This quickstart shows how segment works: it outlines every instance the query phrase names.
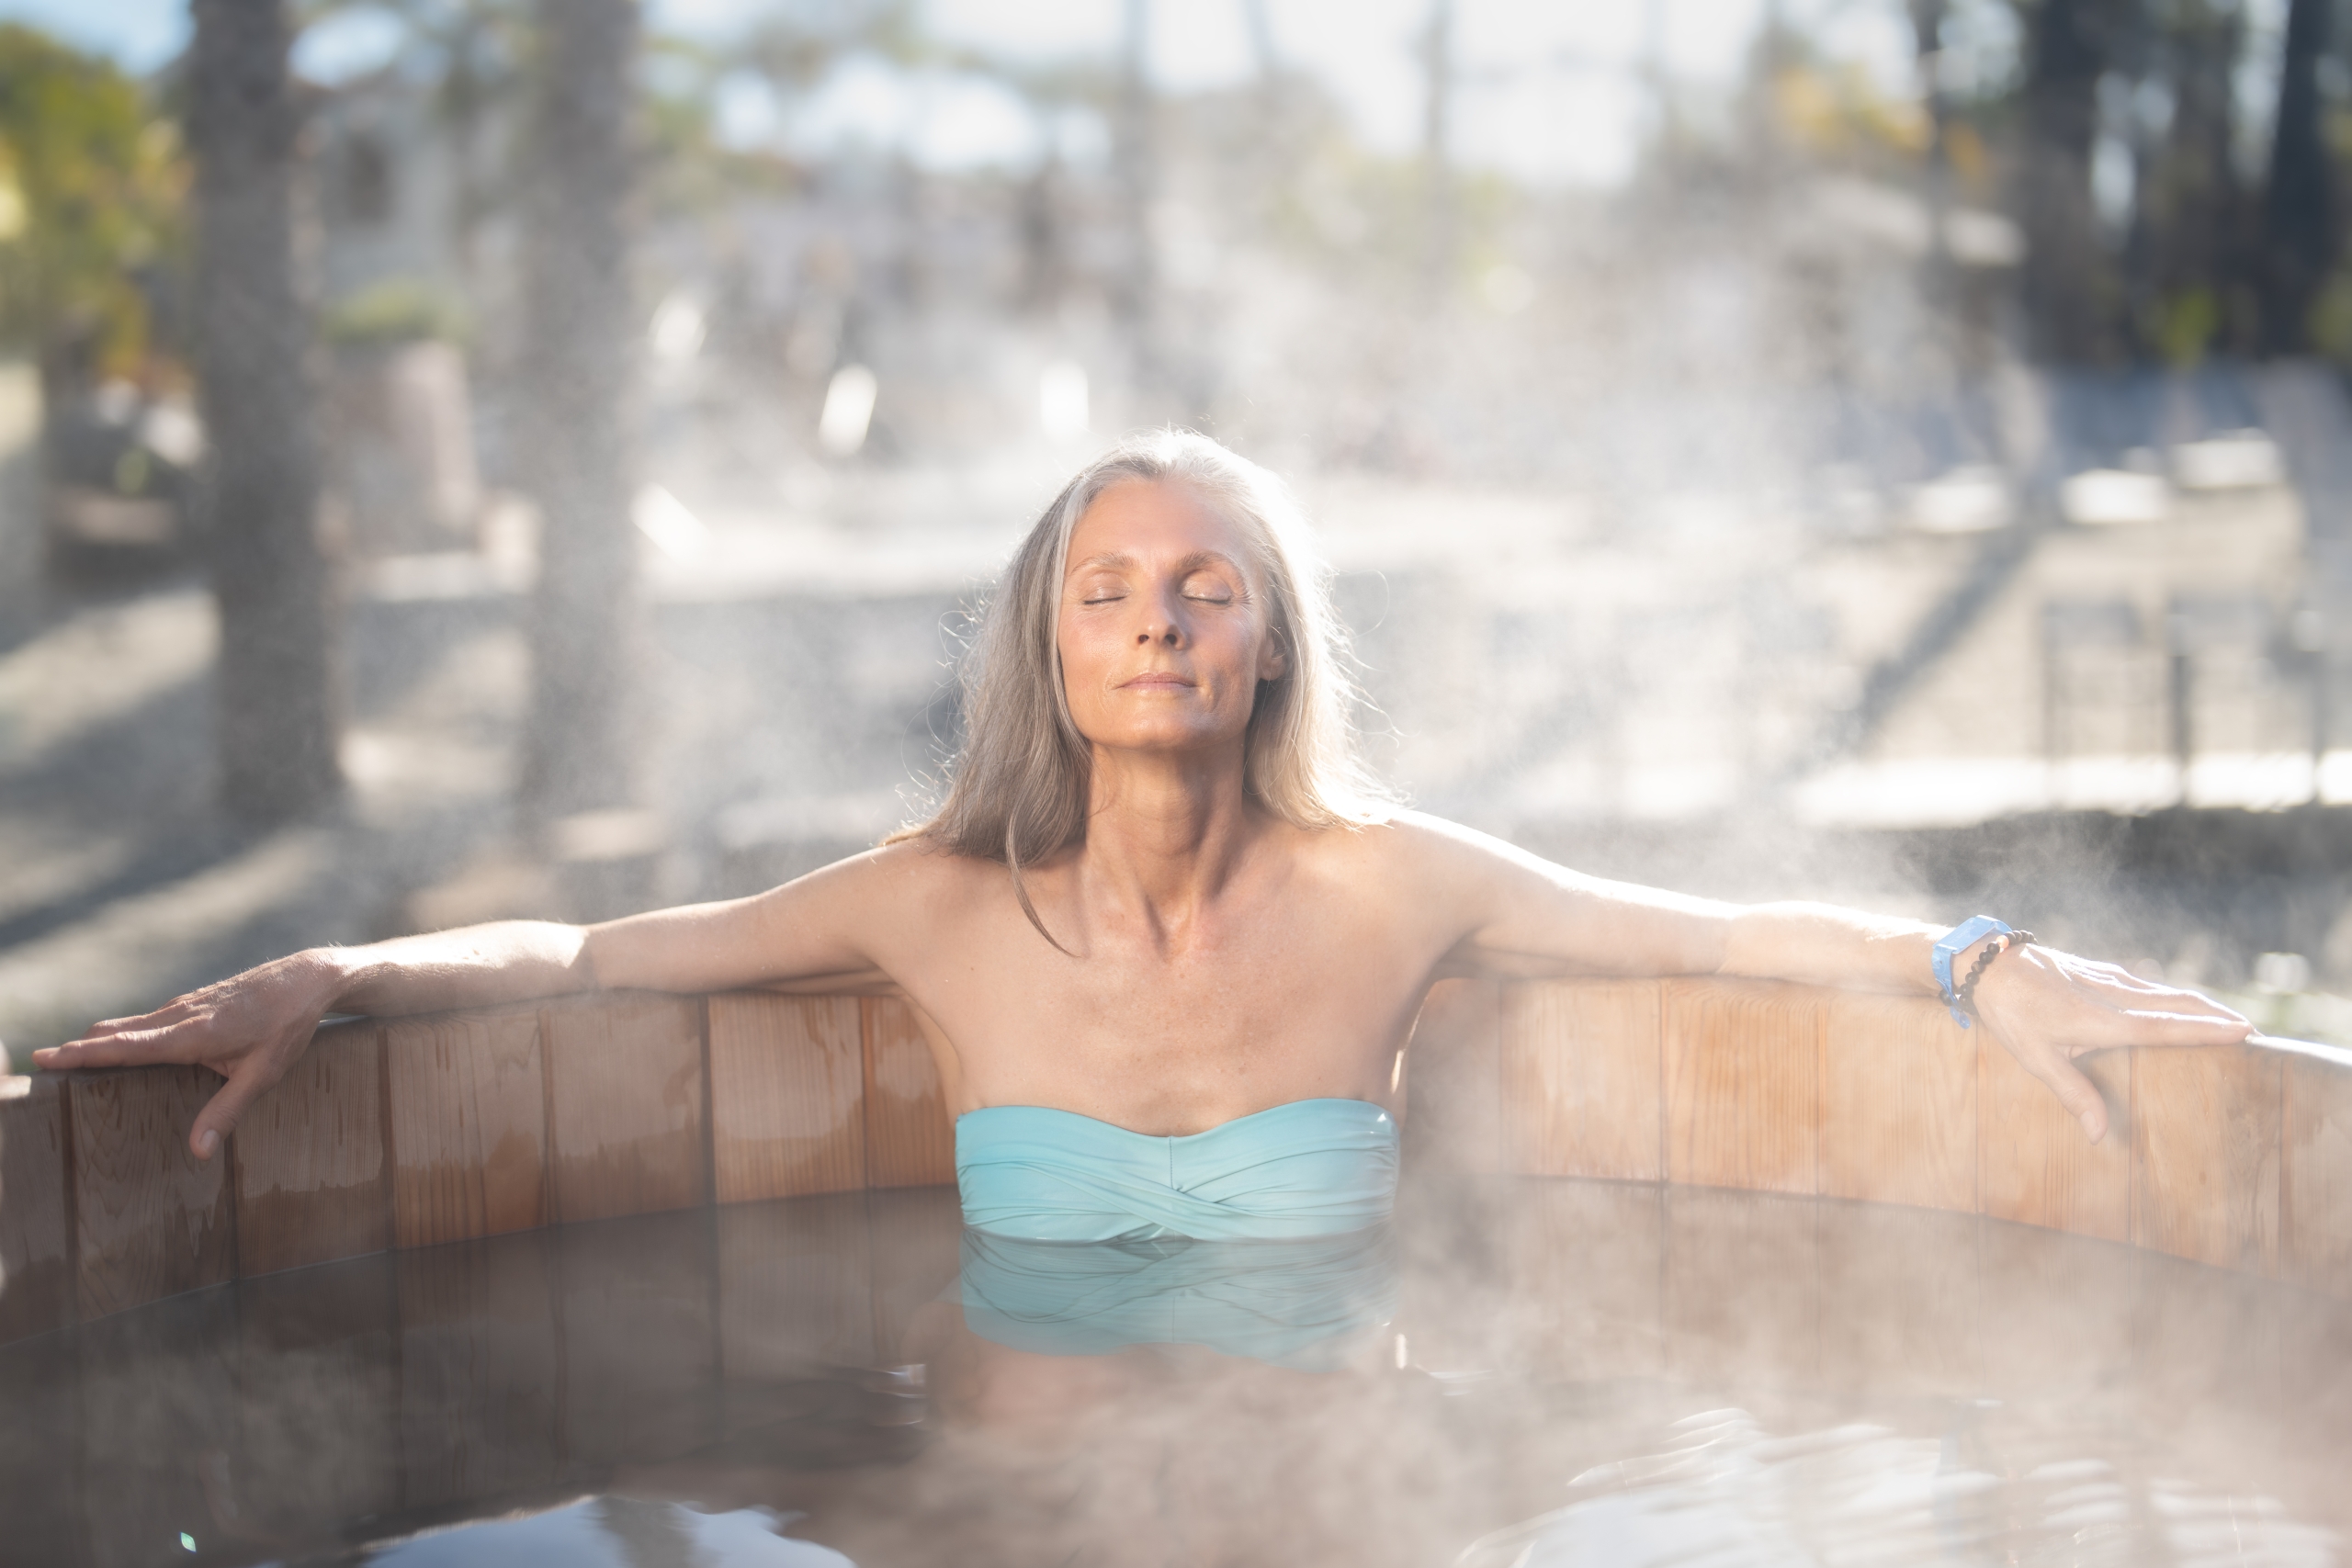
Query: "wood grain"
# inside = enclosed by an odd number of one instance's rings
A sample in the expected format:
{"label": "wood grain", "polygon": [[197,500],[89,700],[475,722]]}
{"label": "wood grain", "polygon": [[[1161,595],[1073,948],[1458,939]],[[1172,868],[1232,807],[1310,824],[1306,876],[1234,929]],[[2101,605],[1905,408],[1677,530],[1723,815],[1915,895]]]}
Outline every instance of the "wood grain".
{"label": "wood grain", "polygon": [[1770,981],[1681,979],[1661,982],[1661,1040],[1666,1105],[1668,1179],[1679,1184],[1803,1194],[1817,1190],[1818,1067],[1828,992]]}
{"label": "wood grain", "polygon": [[1655,1181],[1664,1177],[1659,984],[1655,981],[1579,981],[1513,982],[1502,987],[1499,1031],[1502,1125],[1498,1140],[1503,1168],[1515,1172]]}
{"label": "wood grain", "polygon": [[546,1165],[547,1095],[539,1021],[536,1009],[506,1009],[393,1021],[384,1027],[385,1091],[392,1178],[394,1244],[409,1247],[537,1228],[551,1217]]}
{"label": "wood grain", "polygon": [[647,993],[618,992],[550,1003],[540,1012],[548,1077],[549,1167],[554,1218],[564,1224],[699,1206],[709,1200],[701,1005],[698,999]]}
{"label": "wood grain", "polygon": [[552,1233],[543,1232],[400,1253],[395,1259],[400,1341],[400,1442],[407,1506],[426,1507],[548,1484],[561,1471],[557,1429],[560,1338],[555,1306]]}
{"label": "wood grain", "polygon": [[865,1198],[860,1192],[722,1207],[717,1216],[720,1352],[726,1381],[782,1380],[811,1375],[827,1368],[872,1366],[875,1362],[871,1265]]}
{"label": "wood grain", "polygon": [[1922,998],[1838,993],[1830,999],[1822,1033],[1821,1077],[1820,1190],[1826,1196],[1973,1213],[1977,1206],[1978,1031],[1959,1029],[1940,1004]]}
{"label": "wood grain", "polygon": [[40,1077],[0,1077],[0,1345],[63,1327],[75,1320],[76,1293],[73,1265],[66,1104],[60,1079],[46,1074]]}
{"label": "wood grain", "polygon": [[2098,1145],[2089,1145],[2080,1125],[2043,1084],[2032,1077],[1997,1041],[1987,1037],[1978,1054],[1979,1206],[1986,1216],[2113,1241],[2128,1241],[2131,1233],[2132,1060],[2130,1052],[2111,1051],[2077,1058],[2075,1063],[2102,1092],[2109,1114],[2109,1132]]}
{"label": "wood grain", "polygon": [[717,1201],[725,1203],[859,1190],[865,1183],[865,1073],[861,1005],[857,998],[733,993],[708,998],[713,1164]]}
{"label": "wood grain", "polygon": [[234,1218],[228,1168],[234,1154],[200,1163],[187,1151],[187,1139],[198,1113],[222,1080],[208,1070],[191,1066],[68,1074],[65,1089],[69,1100],[78,1308],[85,1320],[234,1278]]}
{"label": "wood grain", "polygon": [[2283,1123],[2280,1266],[2283,1277],[2346,1301],[2352,1301],[2352,1070],[2304,1056],[2290,1055],[2283,1062]]}
{"label": "wood grain", "polygon": [[2265,1049],[2229,1047],[2133,1048],[2132,1141],[2133,1157],[2132,1241],[2136,1245],[2199,1262],[2268,1275],[2278,1268],[2280,1179],[2281,1056]]}
{"label": "wood grain", "polygon": [[245,1114],[233,1141],[239,1272],[246,1276],[385,1251],[391,1238],[390,1174],[384,1145],[382,1027],[369,1021],[322,1028],[284,1078]]}
{"label": "wood grain", "polygon": [[1502,1168],[1498,1138],[1501,1116],[1499,1069],[1500,984],[1492,980],[1456,979],[1437,982],[1424,999],[1396,1076],[1405,1109],[1399,1134],[1403,1158],[1411,1168],[1426,1172],[1494,1172]]}
{"label": "wood grain", "polygon": [[956,1181],[953,1124],[946,1109],[934,1059],[908,1004],[895,998],[861,998],[864,1041],[866,1186],[883,1188],[947,1184]]}

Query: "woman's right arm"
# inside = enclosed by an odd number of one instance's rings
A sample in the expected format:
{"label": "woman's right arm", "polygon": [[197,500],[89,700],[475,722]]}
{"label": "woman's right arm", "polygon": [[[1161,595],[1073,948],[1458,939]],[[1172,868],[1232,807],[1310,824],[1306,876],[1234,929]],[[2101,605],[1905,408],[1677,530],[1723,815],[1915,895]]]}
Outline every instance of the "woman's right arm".
{"label": "woman's right arm", "polygon": [[77,1041],[33,1054],[42,1070],[181,1063],[209,1066],[227,1080],[199,1114],[189,1134],[192,1151],[208,1160],[250,1104],[283,1076],[306,1048],[321,1017],[336,1011],[388,1016],[490,1005],[614,987],[691,992],[811,980],[870,987],[879,976],[866,932],[886,928],[910,876],[921,874],[910,845],[854,857],[755,897],[654,911],[588,928],[535,921],[506,921],[397,939],[361,947],[314,949],[282,958],[176,998],[148,1015],[101,1021]]}

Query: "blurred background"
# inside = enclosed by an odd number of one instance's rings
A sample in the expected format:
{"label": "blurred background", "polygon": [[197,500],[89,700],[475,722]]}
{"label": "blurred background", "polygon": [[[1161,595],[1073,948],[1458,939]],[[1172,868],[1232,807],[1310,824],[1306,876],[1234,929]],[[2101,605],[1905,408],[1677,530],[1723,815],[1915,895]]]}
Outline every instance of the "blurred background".
{"label": "blurred background", "polygon": [[1413,801],[1587,869],[1733,897],[1826,897],[1939,919],[1987,909],[2057,941],[2238,997],[2278,1029],[2352,1039],[2352,6],[2330,0],[386,0],[386,4],[0,0],[0,1037],[19,1053],[287,950],[508,916],[581,918],[752,891],[862,846],[922,810],[958,729],[953,672],[979,591],[1063,477],[1122,432],[1171,422],[1206,431],[1289,477],[1319,523],[1361,658],[1371,749]]}

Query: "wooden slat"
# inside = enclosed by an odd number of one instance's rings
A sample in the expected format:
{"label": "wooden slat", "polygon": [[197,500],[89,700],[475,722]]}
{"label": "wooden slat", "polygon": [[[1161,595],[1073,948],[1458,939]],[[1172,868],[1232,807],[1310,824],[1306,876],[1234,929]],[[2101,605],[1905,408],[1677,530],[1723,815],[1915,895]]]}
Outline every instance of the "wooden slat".
{"label": "wooden slat", "polygon": [[548,1074],[548,1162],[555,1218],[566,1223],[695,1207],[709,1201],[701,1004],[697,999],[646,993],[612,993],[550,1003],[540,1013]]}
{"label": "wooden slat", "polygon": [[247,1517],[268,1520],[276,1530],[323,1540],[335,1540],[354,1519],[387,1515],[400,1506],[397,1353],[392,1258],[383,1253],[305,1270],[299,1278],[271,1277],[241,1280],[236,1288],[240,1350],[237,1382],[242,1439],[233,1472],[234,1503]]}
{"label": "wooden slat", "polygon": [[2327,1062],[2293,1055],[2283,1061],[2283,1124],[2280,1272],[2289,1280],[2352,1301],[2352,1071]]}
{"label": "wooden slat", "polygon": [[383,1037],[395,1246],[409,1247],[530,1229],[548,1223],[547,1095],[537,1010],[503,1010],[400,1020],[386,1025]]}
{"label": "wooden slat", "polygon": [[1922,1213],[1877,1203],[1823,1203],[1818,1216],[1822,1377],[1828,1387],[1869,1392],[1874,1397],[1914,1395],[1959,1398],[1971,1396],[1980,1378],[1979,1326],[1986,1308],[1980,1293],[1979,1232],[1984,1222],[1972,1213]]}
{"label": "wooden slat", "polygon": [[2027,1073],[1997,1041],[1988,1035],[1978,1051],[1979,1200],[1981,1212],[1990,1217],[2114,1241],[2129,1239],[2131,1190],[2131,1053],[2114,1050],[2079,1058],[2075,1063],[2099,1088],[2108,1106],[2110,1128],[2099,1145],[2089,1145],[2080,1125],[2045,1086]]}
{"label": "wooden slat", "polygon": [[1499,985],[1492,980],[1448,979],[1433,985],[1424,1000],[1397,1076],[1405,1107],[1401,1131],[1403,1159],[1414,1169],[1424,1172],[1493,1172],[1500,1169]]}
{"label": "wooden slat", "polygon": [[1682,1380],[1809,1380],[1817,1366],[1820,1309],[1816,1217],[1814,1203],[1770,1195],[1737,1191],[1669,1190],[1667,1193],[1665,1299],[1666,1357],[1669,1374]]}
{"label": "wooden slat", "polygon": [[908,1005],[897,998],[862,998],[864,1041],[866,1184],[873,1188],[938,1185],[956,1181],[953,1125],[945,1106],[935,1062]]}
{"label": "wooden slat", "polygon": [[2188,1049],[2136,1048],[2132,1051],[2133,1244],[2195,1261],[2264,1274],[2277,1271],[2280,1175],[2281,1056],[2270,1051],[2233,1046]]}
{"label": "wooden slat", "polygon": [[567,1224],[555,1232],[561,1346],[561,1398],[559,1407],[560,1450],[573,1467],[676,1458],[712,1442],[718,1437],[715,1265],[708,1229],[645,1216],[592,1224]]}
{"label": "wooden slat", "polygon": [[1661,1031],[1668,1179],[1682,1184],[1805,1194],[1816,1191],[1817,1072],[1827,995],[1815,989],[1776,982],[1668,980],[1661,985]]}
{"label": "wooden slat", "polygon": [[560,1337],[555,1309],[553,1232],[544,1232],[401,1253],[395,1260],[401,1345],[400,1438],[406,1506],[420,1508],[547,1485],[561,1470],[557,1434]]}
{"label": "wooden slat", "polygon": [[1500,1030],[1501,1127],[1498,1140],[1504,1168],[1516,1172],[1654,1181],[1664,1177],[1659,987],[1657,981],[1515,982],[1502,988]]}
{"label": "wooden slat", "polygon": [[1973,1213],[1976,1207],[1978,1031],[1959,1029],[1943,1008],[1930,999],[1839,993],[1832,998],[1822,1034],[1820,1190],[1827,1196]]}
{"label": "wooden slat", "polygon": [[872,1278],[864,1194],[842,1193],[806,1199],[723,1207],[717,1215],[719,1330],[723,1371],[729,1387],[748,1380],[783,1380],[804,1377],[831,1367],[874,1365]]}
{"label": "wooden slat", "polygon": [[45,1075],[40,1077],[0,1077],[0,1344],[55,1330],[75,1321],[76,1292],[73,1266],[65,1098],[59,1078]]}
{"label": "wooden slat", "polygon": [[85,1320],[230,1280],[235,1271],[232,1203],[228,1171],[233,1150],[200,1163],[188,1151],[187,1139],[197,1114],[222,1081],[210,1071],[190,1066],[73,1074],[68,1077],[78,1306]]}
{"label": "wooden slat", "polygon": [[865,1073],[859,998],[733,993],[708,998],[713,1160],[717,1200],[726,1203],[863,1189],[865,1180]]}
{"label": "wooden slat", "polygon": [[1542,1379],[1595,1382],[1622,1378],[1653,1378],[1664,1374],[1663,1303],[1666,1188],[1653,1184],[1578,1182],[1518,1183],[1511,1194],[1505,1232],[1511,1251],[1512,1319],[1528,1325],[1532,1338],[1527,1352],[1532,1372]]}
{"label": "wooden slat", "polygon": [[248,1276],[383,1251],[390,1246],[391,1209],[389,1164],[384,1150],[382,1028],[373,1021],[322,1028],[286,1077],[245,1114],[233,1139],[239,1271]]}

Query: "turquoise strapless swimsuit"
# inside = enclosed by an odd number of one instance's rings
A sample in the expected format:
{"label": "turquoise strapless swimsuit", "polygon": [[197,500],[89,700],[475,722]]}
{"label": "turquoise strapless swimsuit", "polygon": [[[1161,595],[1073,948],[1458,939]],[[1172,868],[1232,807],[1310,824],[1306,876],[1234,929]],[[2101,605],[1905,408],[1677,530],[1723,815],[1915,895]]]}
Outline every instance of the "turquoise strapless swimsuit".
{"label": "turquoise strapless swimsuit", "polygon": [[1151,1137],[1074,1112],[1028,1106],[990,1107],[965,1113],[955,1123],[957,1179],[967,1225],[994,1235],[1029,1240],[1105,1241],[1178,1237],[1204,1240],[1284,1239],[1340,1235],[1382,1223],[1392,1212],[1397,1172],[1397,1125],[1383,1108],[1354,1099],[1315,1099],[1280,1105],[1188,1136]]}

